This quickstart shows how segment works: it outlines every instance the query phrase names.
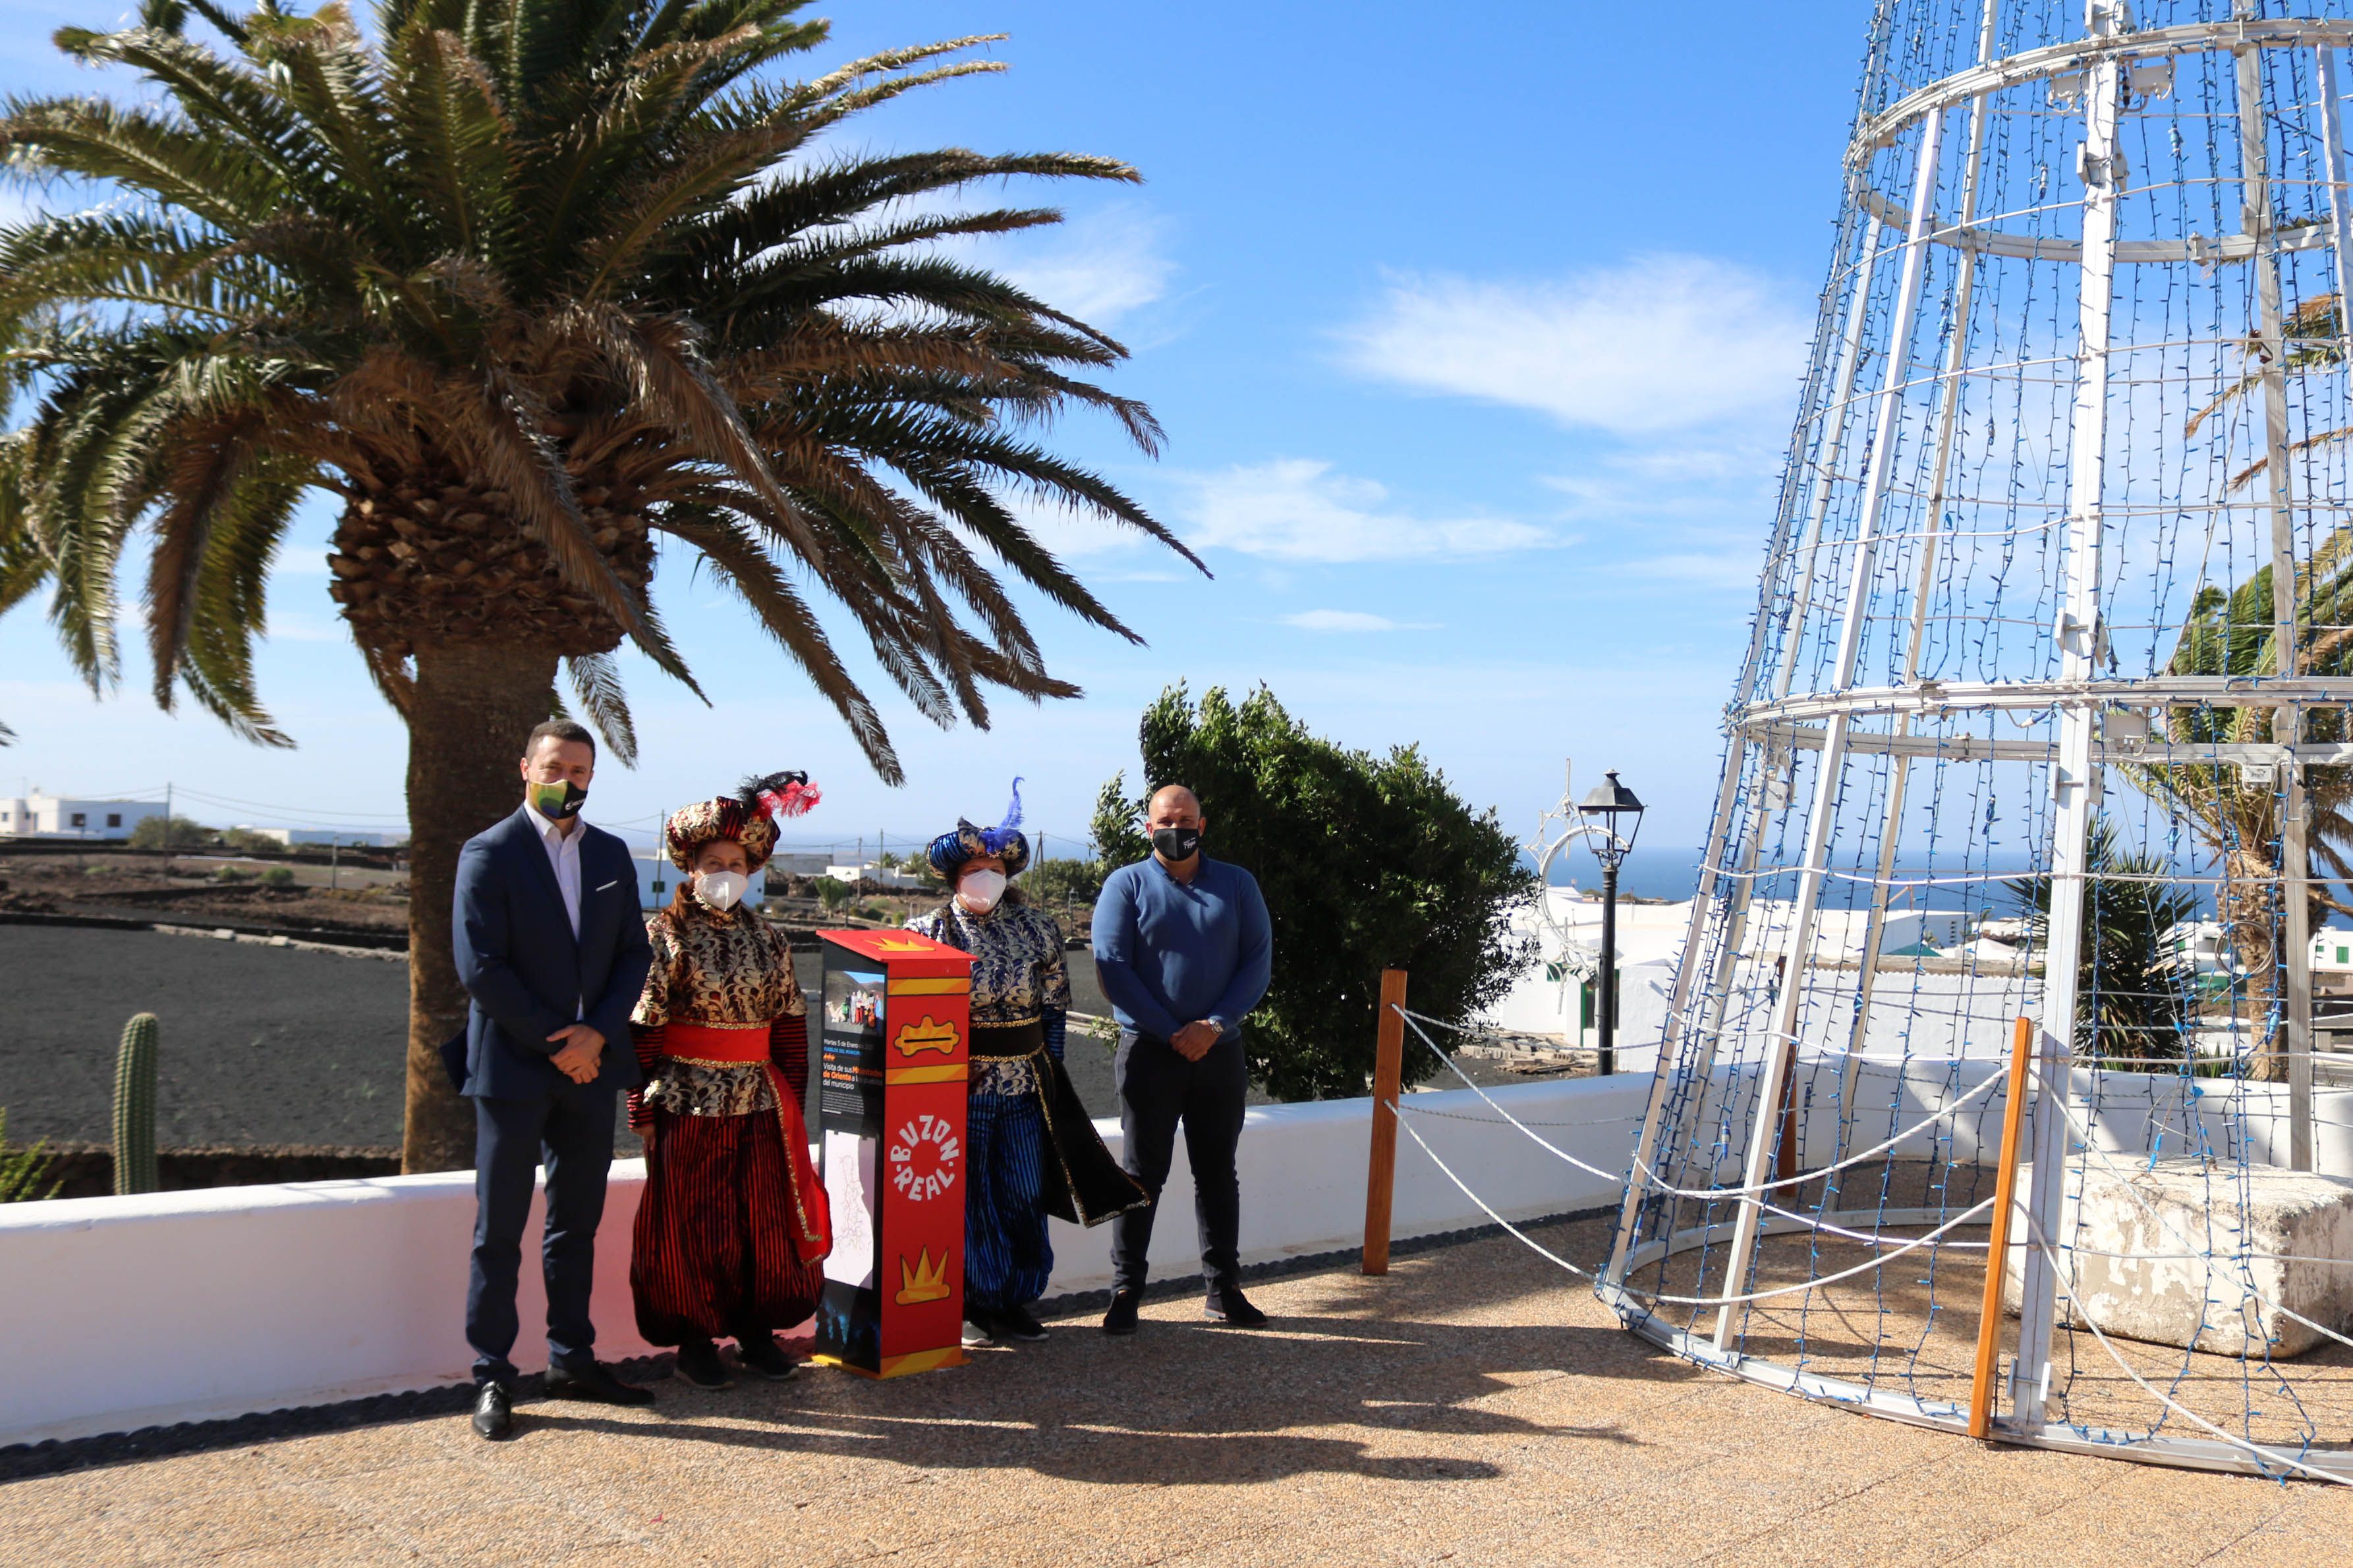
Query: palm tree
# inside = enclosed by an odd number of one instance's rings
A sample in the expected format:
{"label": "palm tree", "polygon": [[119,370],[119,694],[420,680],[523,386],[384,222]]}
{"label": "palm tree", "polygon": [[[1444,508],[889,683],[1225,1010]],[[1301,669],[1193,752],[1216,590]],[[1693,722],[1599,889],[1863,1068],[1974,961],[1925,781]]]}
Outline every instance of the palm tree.
{"label": "palm tree", "polygon": [[[48,563],[30,531],[26,517],[23,455],[26,442],[15,435],[0,435],[0,616],[32,595],[47,579]],[[0,723],[0,746],[13,742],[14,735],[5,723]]]}
{"label": "palm tree", "polygon": [[[2183,816],[2217,858],[2224,873],[2217,910],[2234,952],[2249,976],[2249,996],[2259,1016],[2268,1013],[2276,989],[2275,902],[2279,864],[2281,794],[2271,784],[2244,784],[2239,768],[2223,763],[2126,766],[2126,776]],[[2279,668],[2271,570],[2267,564],[2230,592],[2210,584],[2194,597],[2166,672],[2178,675],[2263,675]],[[2295,626],[2296,668],[2313,675],[2353,675],[2353,526],[2334,531],[2296,570]],[[2353,877],[2343,847],[2353,844],[2353,768],[2315,765],[2305,770],[2308,856],[2340,881]],[[2273,742],[2273,710],[2268,707],[2170,709],[2167,740],[2177,748]],[[2300,720],[2299,741],[2331,743],[2348,736],[2344,711],[2329,707],[2305,711]],[[2329,910],[2353,913],[2316,879],[2308,884],[2310,923],[2316,930]],[[2256,1076],[2279,1077],[2285,1068],[2277,1038],[2266,1043]]]}
{"label": "palm tree", "polygon": [[[2165,943],[2168,932],[2198,914],[2196,896],[2168,884],[2173,869],[2162,857],[2129,848],[2113,820],[2095,817],[2087,847],[2086,899],[2077,993],[2078,1021],[2085,1038],[2096,1034],[2099,1058],[2107,1062],[2162,1062],[2184,1058],[2190,978]],[[2053,879],[2046,874],[2011,880],[2010,895],[2027,920],[2036,949],[2045,949]]]}
{"label": "palm tree", "polygon": [[902,780],[883,721],[822,629],[807,588],[830,598],[926,719],[987,725],[991,687],[1033,700],[1077,693],[1050,671],[1007,587],[1017,581],[1095,626],[1139,640],[1022,526],[1019,499],[1137,530],[1195,560],[1165,527],[1108,481],[1039,445],[1038,427],[1073,407],[1103,411],[1148,455],[1160,437],[1149,410],[1086,379],[1126,356],[1119,342],[934,243],[1057,222],[1050,208],[949,209],[948,195],[1008,175],[1134,181],[1127,165],[1082,154],[828,153],[822,138],[853,114],[921,85],[999,67],[951,56],[987,38],[893,50],[799,82],[774,68],[827,37],[792,0],[382,0],[366,33],[337,0],[299,15],[270,0],[240,16],[210,0],[143,0],[135,27],[55,35],[78,61],[132,68],[154,90],[136,104],[84,97],[9,101],[0,112],[0,149],[23,175],[94,183],[107,204],[0,229],[0,352],[29,415],[25,513],[52,583],[52,619],[94,689],[118,679],[116,570],[139,529],[147,552],[145,613],[157,701],[184,693],[259,743],[286,745],[252,682],[270,567],[301,496],[322,489],[341,498],[330,588],[379,689],[407,723],[413,859],[406,1168],[464,1164],[471,1121],[439,1080],[434,1048],[463,1018],[448,936],[456,854],[463,839],[512,808],[516,737],[557,709],[557,667],[619,761],[635,748],[611,654],[625,640],[693,689],[649,591],[658,563],[708,572],[728,587],[830,703],[883,779]]}
{"label": "palm tree", "polygon": [[[2330,292],[2304,300],[2282,321],[2282,374],[2295,376],[2338,366],[2344,360],[2344,342],[2337,297]],[[2258,362],[2189,419],[2184,429],[2184,439],[2194,439],[2207,420],[2261,387],[2266,371]],[[2316,433],[2289,444],[2284,451],[2297,455],[2353,437],[2353,426]],[[2259,457],[2232,477],[2228,489],[2234,492],[2244,488],[2268,467],[2268,456]],[[2268,352],[2261,334],[2256,332],[2234,345],[2246,360],[2260,362]]]}

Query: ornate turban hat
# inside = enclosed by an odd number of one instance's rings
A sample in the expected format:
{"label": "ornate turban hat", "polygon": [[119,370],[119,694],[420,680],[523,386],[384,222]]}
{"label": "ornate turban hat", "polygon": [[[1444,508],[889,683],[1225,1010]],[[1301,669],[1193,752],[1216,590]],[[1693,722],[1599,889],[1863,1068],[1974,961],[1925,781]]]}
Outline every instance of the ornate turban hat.
{"label": "ornate turban hat", "polygon": [[682,872],[691,870],[696,855],[706,845],[723,838],[741,844],[752,871],[759,870],[771,858],[778,837],[777,817],[800,816],[818,804],[821,796],[804,773],[787,772],[747,778],[735,795],[691,804],[671,813],[665,825],[664,835],[669,859]]}
{"label": "ornate turban hat", "polygon": [[995,828],[982,828],[961,817],[955,830],[936,837],[928,847],[927,857],[933,867],[952,882],[964,863],[982,856],[997,856],[1003,859],[1007,877],[1016,876],[1028,866],[1030,852],[1027,838],[1020,831],[1022,814],[1019,792],[1020,778],[1014,780],[1011,803],[1003,820]]}

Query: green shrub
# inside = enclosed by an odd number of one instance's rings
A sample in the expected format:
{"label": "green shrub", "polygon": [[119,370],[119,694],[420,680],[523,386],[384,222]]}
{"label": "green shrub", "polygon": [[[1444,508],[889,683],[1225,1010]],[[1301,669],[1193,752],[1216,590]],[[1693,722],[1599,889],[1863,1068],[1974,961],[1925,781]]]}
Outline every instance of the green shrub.
{"label": "green shrub", "polygon": [[292,868],[286,867],[273,867],[261,871],[259,879],[259,884],[265,888],[280,889],[294,888],[297,884],[296,874]]}
{"label": "green shrub", "polygon": [[[1275,934],[1271,986],[1244,1036],[1251,1074],[1280,1100],[1364,1095],[1373,1064],[1379,973],[1388,967],[1409,972],[1409,1005],[1440,1019],[1467,1018],[1500,997],[1533,954],[1533,942],[1511,931],[1510,916],[1536,895],[1536,880],[1493,809],[1473,810],[1411,745],[1375,756],[1309,734],[1263,686],[1237,706],[1214,687],[1195,706],[1180,685],[1169,689],[1142,715],[1140,739],[1147,784],[1187,784],[1203,802],[1206,853],[1252,871],[1264,893]],[[1114,866],[1141,858],[1150,848],[1140,828],[1147,800],[1126,798],[1123,775],[1103,787],[1092,829],[1097,845]],[[1419,1081],[1439,1065],[1409,1031],[1405,1081]]]}
{"label": "green shrub", "polygon": [[889,911],[880,903],[869,903],[860,907],[856,912],[860,918],[879,921],[889,919]]}
{"label": "green shrub", "polygon": [[1114,863],[1104,860],[1067,858],[1033,862],[1022,874],[1018,883],[1030,899],[1050,909],[1077,905],[1092,905],[1101,891],[1102,883]]}
{"label": "green shrub", "polygon": [[153,816],[142,819],[134,825],[127,841],[131,847],[147,849],[171,847],[176,849],[194,849],[210,847],[217,841],[218,836],[213,828],[183,816]]}
{"label": "green shrub", "polygon": [[0,1203],[45,1200],[53,1197],[62,1185],[62,1178],[53,1174],[54,1160],[45,1152],[46,1139],[26,1149],[12,1149],[5,1137],[6,1109],[0,1106]]}
{"label": "green shrub", "polygon": [[828,911],[836,911],[853,896],[853,889],[847,884],[830,877],[818,880],[816,890],[818,899]]}
{"label": "green shrub", "polygon": [[233,866],[224,865],[216,868],[214,873],[215,879],[225,884],[240,883],[255,879],[256,873]]}

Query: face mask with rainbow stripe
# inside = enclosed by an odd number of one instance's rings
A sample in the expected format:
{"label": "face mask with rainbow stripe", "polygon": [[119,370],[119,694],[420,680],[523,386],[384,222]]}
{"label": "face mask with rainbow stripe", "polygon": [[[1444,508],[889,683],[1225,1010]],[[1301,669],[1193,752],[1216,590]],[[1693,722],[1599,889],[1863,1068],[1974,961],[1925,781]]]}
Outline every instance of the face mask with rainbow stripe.
{"label": "face mask with rainbow stripe", "polygon": [[587,796],[586,790],[568,781],[550,783],[533,781],[527,785],[527,801],[542,816],[554,821],[565,820],[577,816]]}

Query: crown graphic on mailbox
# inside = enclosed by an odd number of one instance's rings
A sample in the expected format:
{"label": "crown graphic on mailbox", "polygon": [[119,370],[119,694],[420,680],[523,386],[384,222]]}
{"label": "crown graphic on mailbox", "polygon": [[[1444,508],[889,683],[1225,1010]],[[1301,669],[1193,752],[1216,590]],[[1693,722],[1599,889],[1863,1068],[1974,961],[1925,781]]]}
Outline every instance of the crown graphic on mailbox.
{"label": "crown graphic on mailbox", "polygon": [[824,960],[818,1138],[836,1236],[817,1316],[817,1359],[880,1378],[962,1363],[961,1331],[970,973],[969,955],[911,931],[819,931]]}

